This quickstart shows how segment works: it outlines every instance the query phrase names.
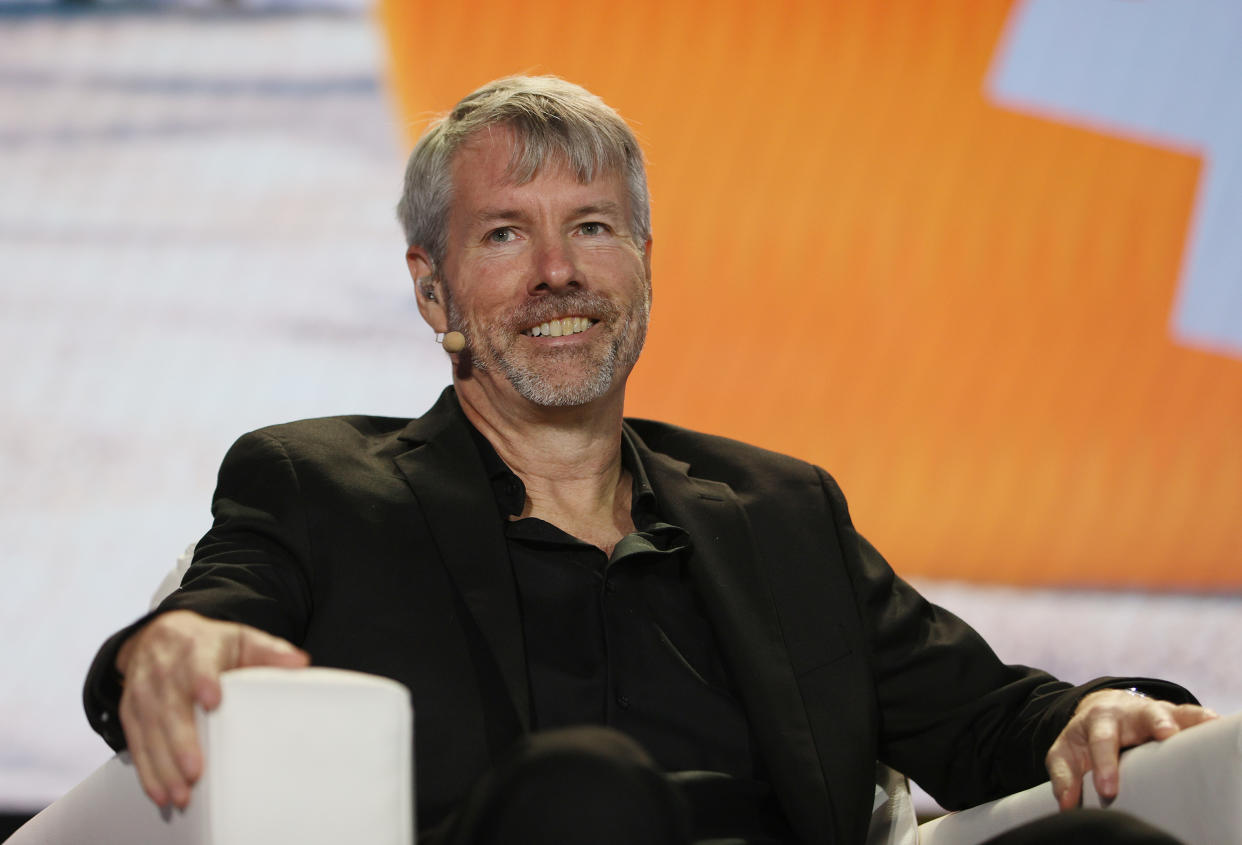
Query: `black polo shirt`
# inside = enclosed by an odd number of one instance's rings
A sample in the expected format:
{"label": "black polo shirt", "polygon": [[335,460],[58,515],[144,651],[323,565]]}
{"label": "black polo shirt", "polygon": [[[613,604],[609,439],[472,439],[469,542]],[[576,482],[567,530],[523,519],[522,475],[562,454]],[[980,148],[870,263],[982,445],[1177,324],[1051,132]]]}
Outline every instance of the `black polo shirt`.
{"label": "black polo shirt", "polygon": [[622,464],[633,479],[631,515],[636,530],[618,542],[611,556],[539,518],[512,519],[522,512],[526,497],[524,485],[481,434],[471,429],[498,503],[519,598],[532,700],[532,727],[537,730],[580,724],[609,725],[638,741],[666,771],[713,771],[748,780],[756,776],[747,720],[725,669],[714,635],[688,577],[686,562],[693,541],[683,529],[659,519],[658,502],[629,434],[622,433]]}

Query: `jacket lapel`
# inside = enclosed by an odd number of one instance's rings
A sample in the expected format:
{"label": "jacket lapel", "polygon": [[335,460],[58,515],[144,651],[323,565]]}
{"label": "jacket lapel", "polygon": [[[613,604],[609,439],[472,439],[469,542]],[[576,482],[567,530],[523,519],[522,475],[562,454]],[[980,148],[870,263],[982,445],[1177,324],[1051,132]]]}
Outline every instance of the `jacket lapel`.
{"label": "jacket lapel", "polygon": [[693,540],[693,551],[689,563],[692,580],[701,597],[725,658],[732,670],[770,778],[795,829],[807,841],[831,841],[835,838],[832,804],[793,667],[784,640],[777,611],[748,519],[733,489],[724,483],[690,476],[689,465],[650,450],[634,437],[664,518],[684,528]]}
{"label": "jacket lapel", "polygon": [[442,560],[482,636],[491,651],[508,690],[523,730],[530,729],[530,698],[519,605],[494,495],[452,388],[448,388],[428,413],[410,423],[400,437],[412,447],[395,458],[424,514]]}

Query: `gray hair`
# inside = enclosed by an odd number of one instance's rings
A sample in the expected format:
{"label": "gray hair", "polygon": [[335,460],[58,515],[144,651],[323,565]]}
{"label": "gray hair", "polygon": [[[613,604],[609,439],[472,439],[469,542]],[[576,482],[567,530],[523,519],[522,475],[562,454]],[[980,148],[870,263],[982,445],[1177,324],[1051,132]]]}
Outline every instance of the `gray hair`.
{"label": "gray hair", "polygon": [[447,219],[452,196],[451,165],[453,156],[474,133],[486,127],[505,126],[513,130],[517,138],[508,171],[518,185],[534,179],[543,163],[557,156],[565,161],[579,181],[586,184],[602,174],[613,172],[624,174],[629,196],[631,231],[640,244],[650,238],[650,206],[643,157],[635,134],[614,110],[588,90],[554,76],[513,76],[491,82],[463,98],[450,113],[433,123],[416,144],[407,163],[403,194],[397,206],[397,216],[403,228],[408,246],[420,246],[429,252],[438,274],[447,246]]}

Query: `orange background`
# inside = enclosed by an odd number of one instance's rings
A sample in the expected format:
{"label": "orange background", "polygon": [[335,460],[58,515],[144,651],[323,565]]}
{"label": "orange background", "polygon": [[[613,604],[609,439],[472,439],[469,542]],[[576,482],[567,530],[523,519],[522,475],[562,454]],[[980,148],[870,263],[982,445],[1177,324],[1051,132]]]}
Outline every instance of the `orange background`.
{"label": "orange background", "polygon": [[1242,587],[1242,443],[1242,361],[1176,346],[1167,328],[1202,163],[1193,155],[1019,114],[987,103],[983,84],[1011,7],[1002,2],[863,3],[632,2],[619,7],[550,0],[457,3],[385,0],[380,11],[391,48],[393,85],[413,141],[430,117],[489,79],[516,72],[557,73],[598,93],[634,125],[647,150],[655,224],[655,312],[647,350],[631,384],[627,411],[742,439],[812,460],[834,473],[850,497],[855,523],[903,573],[1029,584],[1134,585],[1207,590]]}

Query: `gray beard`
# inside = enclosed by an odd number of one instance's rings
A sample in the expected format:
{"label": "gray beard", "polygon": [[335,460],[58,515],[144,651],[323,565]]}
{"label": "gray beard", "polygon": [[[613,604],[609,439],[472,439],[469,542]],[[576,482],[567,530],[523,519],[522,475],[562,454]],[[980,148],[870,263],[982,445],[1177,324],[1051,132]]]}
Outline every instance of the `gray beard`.
{"label": "gray beard", "polygon": [[507,357],[498,358],[499,369],[519,394],[530,402],[546,407],[569,407],[587,404],[605,395],[612,385],[618,369],[620,344],[625,338],[618,336],[607,350],[603,358],[594,362],[583,362],[590,369],[581,376],[567,383],[552,383],[537,371],[524,367]]}
{"label": "gray beard", "polygon": [[[647,292],[635,312],[623,315],[609,299],[590,292],[572,292],[568,294],[534,300],[500,322],[477,329],[462,318],[450,297],[447,303],[450,326],[465,333],[472,366],[483,372],[496,371],[506,378],[518,394],[532,403],[545,407],[569,407],[587,404],[605,395],[612,386],[619,371],[628,373],[636,362],[645,340],[651,298]],[[586,313],[599,317],[601,322],[620,323],[620,329],[601,358],[591,358],[591,349],[574,350],[563,357],[564,362],[571,363],[570,355],[580,358],[585,373],[565,381],[555,381],[498,348],[491,340],[497,336],[513,336],[524,326],[535,324],[567,312]]]}

